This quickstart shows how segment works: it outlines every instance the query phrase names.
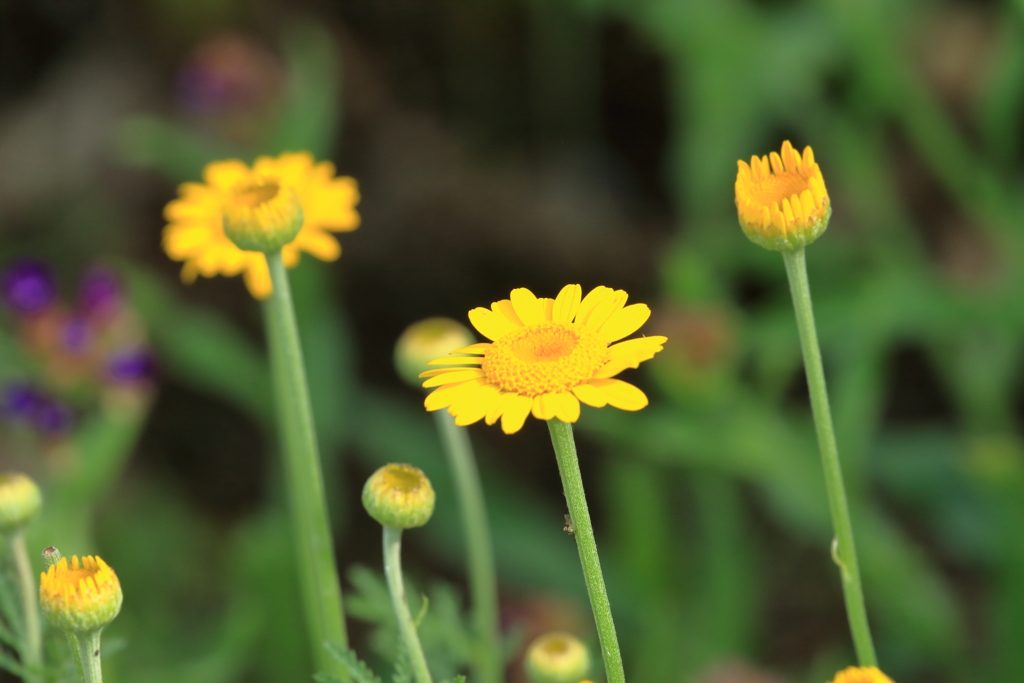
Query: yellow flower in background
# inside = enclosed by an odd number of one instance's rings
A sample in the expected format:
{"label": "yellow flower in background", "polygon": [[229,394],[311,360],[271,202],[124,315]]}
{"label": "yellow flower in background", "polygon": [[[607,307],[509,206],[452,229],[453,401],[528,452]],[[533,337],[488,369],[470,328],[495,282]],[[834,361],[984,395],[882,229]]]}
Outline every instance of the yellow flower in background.
{"label": "yellow flower in background", "polygon": [[806,146],[801,157],[787,140],[782,145],[781,154],[774,152],[765,157],[753,156],[749,165],[740,159],[735,186],[735,198],[740,225],[747,237],[757,244],[768,249],[779,251],[798,249],[816,240],[826,229],[831,212],[830,201],[819,165],[815,162],[812,148]]}
{"label": "yellow flower in background", "polygon": [[875,667],[850,667],[838,673],[831,683],[894,683],[891,679]]}
{"label": "yellow flower in background", "polygon": [[80,559],[75,555],[70,563],[64,557],[40,576],[40,605],[49,622],[61,630],[77,633],[86,633],[94,631],[110,623],[119,613],[124,598],[118,578],[112,569],[99,557],[87,556]]}
{"label": "yellow flower in background", "polygon": [[637,331],[650,316],[650,310],[644,303],[625,306],[626,292],[598,286],[583,298],[580,285],[566,285],[556,299],[538,298],[525,287],[511,291],[511,298],[493,303],[490,309],[476,308],[468,313],[471,324],[494,343],[479,343],[450,352],[474,355],[469,357],[445,357],[430,362],[434,365],[480,366],[442,368],[422,373],[425,388],[439,387],[426,397],[425,405],[429,412],[447,407],[458,425],[467,425],[483,419],[491,426],[500,418],[503,430],[507,435],[519,431],[529,413],[544,421],[555,417],[567,423],[578,420],[581,402],[597,407],[608,405],[626,410],[638,410],[647,405],[647,397],[635,386],[612,377],[627,368],[635,368],[661,350],[667,338],[658,336],[636,338],[609,346]]}
{"label": "yellow flower in background", "polygon": [[[204,168],[204,183],[189,182],[178,186],[179,198],[170,202],[165,209],[166,225],[162,245],[170,258],[183,262],[182,280],[191,284],[199,274],[205,277],[243,275],[251,295],[261,300],[270,295],[272,287],[265,257],[261,251],[244,251],[225,232],[225,216],[236,229],[231,236],[247,247],[259,248],[268,233],[271,240],[295,236],[282,246],[282,257],[288,268],[298,265],[302,251],[325,261],[333,261],[341,255],[341,247],[333,232],[351,231],[359,227],[360,217],[355,209],[360,197],[356,181],[349,177],[335,177],[335,166],[328,161],[316,163],[308,151],[257,158],[251,168],[239,160],[213,161]],[[301,225],[295,234],[293,220],[301,216]]]}

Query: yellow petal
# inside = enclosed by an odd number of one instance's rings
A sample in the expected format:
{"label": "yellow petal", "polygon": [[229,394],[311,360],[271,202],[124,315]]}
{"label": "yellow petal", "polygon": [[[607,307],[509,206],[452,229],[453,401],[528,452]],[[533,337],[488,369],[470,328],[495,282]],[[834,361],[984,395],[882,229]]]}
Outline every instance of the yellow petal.
{"label": "yellow petal", "polygon": [[261,258],[250,262],[244,273],[245,284],[253,297],[259,300],[266,299],[272,292],[273,288],[268,267],[265,260]]}
{"label": "yellow petal", "polygon": [[470,310],[468,316],[471,323],[483,336],[495,341],[518,328],[506,318],[492,311],[481,307]]}
{"label": "yellow petal", "polygon": [[641,409],[649,403],[646,396],[640,389],[629,383],[615,379],[594,379],[589,382],[590,385],[596,387],[604,396],[611,406],[625,410],[633,411]]}
{"label": "yellow petal", "polygon": [[569,392],[548,395],[554,404],[554,416],[564,422],[573,423],[578,420],[580,413],[580,404],[577,398]]}
{"label": "yellow petal", "polygon": [[581,324],[586,324],[588,318],[595,307],[613,294],[614,290],[604,286],[598,286],[589,292],[582,300],[577,310],[575,321]]}
{"label": "yellow petal", "polygon": [[532,409],[532,413],[535,418],[542,420],[549,420],[555,416],[555,406],[556,402],[554,399],[555,394],[541,394],[533,398]]}
{"label": "yellow petal", "polygon": [[572,321],[576,314],[581,302],[581,287],[577,284],[564,286],[556,298],[552,313],[552,321],[559,323],[568,323]]}
{"label": "yellow petal", "polygon": [[627,340],[613,345],[609,347],[609,360],[633,359],[637,361],[643,361],[652,358],[655,354],[663,349],[663,345],[668,339],[663,336],[651,336]]}
{"label": "yellow petal", "polygon": [[611,317],[623,307],[628,297],[627,293],[622,290],[615,290],[612,296],[607,298],[595,307],[584,323],[589,329],[596,331],[600,329]]}
{"label": "yellow petal", "polygon": [[471,391],[486,382],[481,378],[479,378],[459,384],[446,385],[434,390],[425,398],[424,405],[428,411],[433,411],[447,407],[460,398],[466,392]]}
{"label": "yellow petal", "polygon": [[436,359],[428,362],[428,365],[478,365],[482,362],[483,358],[479,357],[463,356],[450,356]]}
{"label": "yellow petal", "polygon": [[650,317],[651,312],[648,306],[644,304],[635,304],[623,308],[613,313],[606,323],[598,330],[598,336],[605,341],[611,342],[619,340],[636,332]]}
{"label": "yellow petal", "polygon": [[485,354],[492,345],[489,343],[478,343],[449,352],[449,355],[462,353],[469,354]]}
{"label": "yellow petal", "polygon": [[640,361],[631,358],[624,358],[608,362],[594,373],[593,377],[596,379],[604,379],[613,377],[626,369],[639,367]]}
{"label": "yellow petal", "polygon": [[501,394],[491,407],[484,418],[487,425],[492,425],[501,417],[505,410],[513,401],[516,394],[509,392]]}
{"label": "yellow petal", "polygon": [[511,434],[519,431],[522,427],[527,417],[531,411],[533,401],[530,397],[516,394],[513,394],[513,399],[507,399],[508,402],[501,416],[502,430],[505,434]]}
{"label": "yellow petal", "polygon": [[440,375],[429,378],[421,385],[425,388],[429,388],[451,383],[482,377],[485,375],[483,369],[454,369]]}
{"label": "yellow petal", "polygon": [[553,320],[553,312],[554,300],[550,298],[537,298],[541,305],[543,320],[549,322]]}
{"label": "yellow petal", "polygon": [[299,248],[326,262],[330,262],[338,259],[343,251],[336,237],[320,229],[303,228],[292,243]]}
{"label": "yellow petal", "polygon": [[572,390],[573,394],[582,402],[597,408],[601,408],[608,404],[608,400],[598,388],[588,383],[576,386]]}
{"label": "yellow petal", "polygon": [[510,296],[512,304],[520,320],[527,326],[537,324],[544,321],[543,308],[535,295],[529,290],[525,288],[517,288],[512,291]]}
{"label": "yellow petal", "polygon": [[449,412],[455,416],[455,423],[459,426],[466,426],[482,419],[499,399],[500,391],[492,385],[484,384],[475,391],[468,393],[449,406]]}
{"label": "yellow petal", "polygon": [[437,369],[434,369],[422,372],[417,376],[421,378],[426,378],[433,377],[450,372],[460,370],[463,368],[441,368]]}
{"label": "yellow petal", "polygon": [[209,162],[204,169],[203,177],[206,184],[220,191],[230,190],[240,183],[250,179],[253,174],[246,164],[236,159]]}
{"label": "yellow petal", "polygon": [[492,303],[491,310],[500,315],[502,315],[517,327],[522,327],[523,323],[515,311],[511,301],[506,299]]}

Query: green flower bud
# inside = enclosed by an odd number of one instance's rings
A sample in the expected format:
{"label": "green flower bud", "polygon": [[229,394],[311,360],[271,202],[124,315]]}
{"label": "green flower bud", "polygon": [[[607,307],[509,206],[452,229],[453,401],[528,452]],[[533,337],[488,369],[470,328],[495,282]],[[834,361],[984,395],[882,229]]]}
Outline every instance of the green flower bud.
{"label": "green flower bud", "polygon": [[395,348],[394,360],[397,372],[404,381],[417,388],[421,386],[423,380],[418,377],[422,372],[443,367],[443,365],[427,365],[431,361],[444,357],[450,353],[476,343],[474,336],[466,327],[453,319],[442,317],[433,317],[410,325],[400,336]]}
{"label": "green flower bud", "polygon": [[295,190],[269,180],[256,183],[247,182],[238,186],[222,200],[224,234],[241,250],[272,253],[294,240],[302,227],[304,220],[303,210]]}
{"label": "green flower bud", "polygon": [[87,556],[80,559],[75,555],[70,562],[65,557],[41,574],[40,589],[40,605],[49,622],[60,630],[75,633],[90,633],[107,625],[117,616],[122,606],[123,596],[119,579],[111,568],[99,557]]}
{"label": "green flower bud", "polygon": [[407,529],[422,526],[428,522],[433,513],[435,502],[435,493],[428,478],[421,470],[410,465],[393,463],[381,467],[367,480],[362,493],[362,502],[369,515],[383,525],[403,529]]}
{"label": "green flower bud", "polygon": [[34,518],[41,508],[42,500],[40,490],[32,479],[23,474],[17,473],[0,474],[0,532],[7,533],[17,531]]}
{"label": "green flower bud", "polygon": [[570,634],[562,632],[552,632],[539,637],[530,644],[525,661],[525,667],[531,683],[579,683],[586,675],[590,667],[590,658],[586,646],[578,639]]}

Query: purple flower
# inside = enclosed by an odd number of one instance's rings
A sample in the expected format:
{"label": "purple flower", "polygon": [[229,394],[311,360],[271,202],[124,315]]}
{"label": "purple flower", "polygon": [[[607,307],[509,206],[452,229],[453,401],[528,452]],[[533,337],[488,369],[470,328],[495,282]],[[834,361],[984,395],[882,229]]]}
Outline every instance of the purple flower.
{"label": "purple flower", "polygon": [[25,260],[16,262],[5,270],[0,277],[0,294],[5,304],[18,313],[25,315],[36,313],[48,307],[56,297],[56,285],[53,275],[46,265],[38,261]]}
{"label": "purple flower", "polygon": [[108,364],[108,373],[111,379],[116,382],[135,382],[149,379],[153,377],[156,371],[156,362],[151,352],[147,349],[133,349],[112,354]]}
{"label": "purple flower", "polygon": [[63,344],[66,349],[73,354],[80,354],[86,351],[93,336],[93,332],[92,327],[88,321],[81,317],[76,316],[68,320],[64,327],[62,338]]}
{"label": "purple flower", "polygon": [[32,414],[31,421],[37,430],[46,435],[54,436],[66,432],[73,422],[73,415],[71,409],[61,401],[47,397],[41,397]]}
{"label": "purple flower", "polygon": [[3,387],[3,413],[10,418],[30,418],[40,398],[38,392],[29,384],[22,382],[13,382]]}
{"label": "purple flower", "polygon": [[115,310],[120,303],[122,296],[122,290],[119,280],[111,270],[101,267],[95,267],[87,271],[82,277],[79,287],[79,308],[86,316],[105,316]]}

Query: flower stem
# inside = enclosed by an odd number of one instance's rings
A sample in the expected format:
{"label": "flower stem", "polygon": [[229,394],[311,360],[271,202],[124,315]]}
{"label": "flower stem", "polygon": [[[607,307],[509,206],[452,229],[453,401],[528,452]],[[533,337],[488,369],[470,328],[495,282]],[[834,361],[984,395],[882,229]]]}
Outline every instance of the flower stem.
{"label": "flower stem", "polygon": [[101,628],[89,633],[85,633],[78,636],[79,650],[79,658],[82,663],[82,670],[84,683],[102,683],[102,675],[100,649],[101,650],[100,640]]}
{"label": "flower stem", "polygon": [[472,600],[473,619],[478,644],[474,649],[474,680],[478,683],[500,683],[502,679],[502,663],[498,619],[498,597],[495,565],[485,503],[479,473],[466,429],[455,424],[454,419],[447,411],[435,411],[435,417],[455,480],[468,556],[468,575]]}
{"label": "flower stem", "polygon": [[574,530],[589,597],[597,628],[608,683],[624,683],[625,677],[622,660],[599,558],[585,494],[571,425],[553,417],[548,424],[566,499]]}
{"label": "flower stem", "polygon": [[309,393],[287,273],[279,251],[266,255],[274,290],[264,307],[267,327],[274,392],[284,454],[285,476],[304,608],[314,661],[319,671],[348,679],[346,671],[325,649],[325,643],[330,642],[344,649],[348,647],[342,608],[341,588],[337,572]]}
{"label": "flower stem", "polygon": [[37,599],[38,589],[28,555],[23,531],[19,530],[9,536],[10,548],[17,572],[24,618],[24,649],[21,653],[22,662],[31,673],[27,680],[32,681],[38,680],[38,670],[42,665],[42,638]]}
{"label": "flower stem", "polygon": [[849,623],[860,666],[877,666],[877,661],[868,621],[854,540],[853,530],[829,405],[806,268],[805,251],[801,249],[782,252],[792,296],[800,342],[803,354],[812,410],[823,467],[828,498],[835,534],[835,549],[833,555],[839,566]]}
{"label": "flower stem", "polygon": [[432,683],[432,679],[406,598],[401,565],[401,547],[402,529],[383,525],[383,546],[385,574],[400,632],[409,654],[414,673],[417,683]]}

